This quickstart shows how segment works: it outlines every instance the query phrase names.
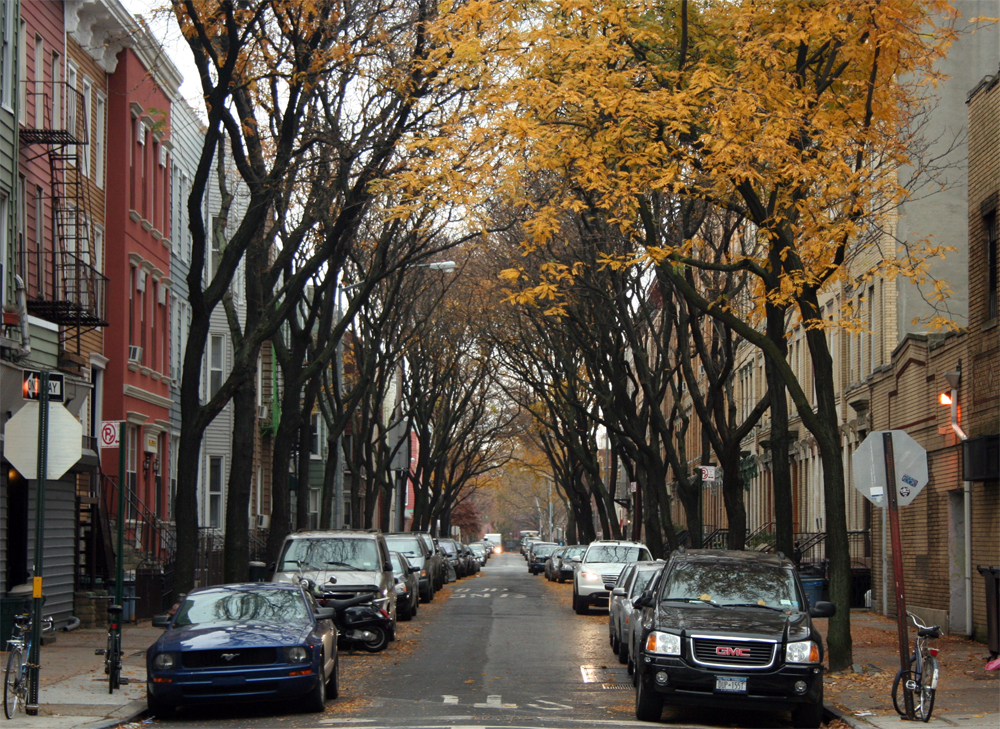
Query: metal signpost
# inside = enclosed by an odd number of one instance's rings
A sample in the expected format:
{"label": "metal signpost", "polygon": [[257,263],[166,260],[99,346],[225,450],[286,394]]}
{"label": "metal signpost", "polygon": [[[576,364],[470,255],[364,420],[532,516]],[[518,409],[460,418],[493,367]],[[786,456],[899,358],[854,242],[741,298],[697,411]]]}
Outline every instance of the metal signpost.
{"label": "metal signpost", "polygon": [[[32,600],[33,612],[31,638],[31,646],[28,659],[29,683],[29,694],[25,708],[27,715],[38,715],[38,693],[42,615],[43,544],[45,496],[47,469],[48,426],[49,404],[49,371],[39,373],[39,387],[30,394],[37,396],[39,404],[36,488],[37,496],[33,582]],[[30,388],[26,378],[25,385],[25,393]]]}
{"label": "metal signpost", "polygon": [[[855,452],[853,464],[856,488],[875,505],[881,507],[888,505],[888,519],[890,529],[897,612],[897,629],[901,670],[905,678],[909,671],[909,651],[901,539],[899,527],[898,508],[912,502],[929,480],[926,451],[903,430],[872,432]],[[912,693],[904,690],[904,708],[908,719],[915,719]]]}
{"label": "metal signpost", "polygon": [[[122,443],[127,439],[126,421],[103,421],[101,425],[100,440],[100,448],[118,448],[119,452],[118,467],[117,541],[116,550],[116,572],[114,605],[122,605],[124,597],[124,569],[123,556],[124,542],[126,458],[127,443]],[[121,615],[111,626],[117,634],[117,645],[121,645]]]}

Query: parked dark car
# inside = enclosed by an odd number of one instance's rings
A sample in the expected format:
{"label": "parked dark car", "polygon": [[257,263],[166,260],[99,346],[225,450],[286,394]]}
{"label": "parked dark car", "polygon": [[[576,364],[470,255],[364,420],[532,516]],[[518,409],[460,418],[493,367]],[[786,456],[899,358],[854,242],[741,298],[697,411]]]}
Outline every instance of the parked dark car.
{"label": "parked dark car", "polygon": [[393,550],[389,555],[393,565],[394,577],[396,581],[395,588],[397,599],[397,616],[399,620],[408,621],[416,615],[419,604],[419,585],[418,576],[421,571],[420,567],[412,565],[404,554]]}
{"label": "parked dark car", "polygon": [[725,713],[733,709],[792,710],[792,723],[797,727],[818,728],[823,716],[823,641],[811,618],[833,616],[834,604],[819,601],[810,609],[793,561],[778,555],[720,550],[674,551],[655,590],[647,591],[635,602],[643,608],[640,647],[636,656],[636,715],[639,720],[658,721],[664,704],[704,705]]}
{"label": "parked dark car", "polygon": [[427,557],[429,574],[433,579],[434,590],[437,591],[441,589],[447,581],[444,556],[438,547],[436,541],[430,534],[421,532],[414,532],[414,534],[422,540],[428,548],[429,556]]}
{"label": "parked dark car", "polygon": [[528,564],[528,572],[533,575],[542,573],[545,567],[545,563],[553,551],[559,548],[559,545],[555,543],[537,542],[531,546],[527,562]]}
{"label": "parked dark car", "polygon": [[456,579],[460,579],[466,576],[465,562],[460,553],[458,544],[455,540],[448,538],[438,539],[438,545],[444,555],[446,562],[450,564],[456,575]]}
{"label": "parked dark car", "polygon": [[440,573],[440,557],[436,557],[433,552],[433,541],[421,539],[421,535],[407,532],[400,533],[389,533],[385,535],[386,543],[390,550],[397,551],[404,555],[412,566],[419,567],[418,578],[420,599],[426,602],[432,601],[436,590],[435,566]]}
{"label": "parked dark car", "polygon": [[327,698],[336,698],[339,690],[339,663],[332,608],[320,608],[313,597],[298,584],[246,583],[195,589],[188,593],[172,616],[157,616],[152,624],[167,629],[147,651],[147,705],[153,713],[161,716],[182,705],[207,704],[261,700],[287,700],[313,712],[323,712]]}
{"label": "parked dark car", "polygon": [[492,550],[488,545],[481,542],[475,542],[468,545],[479,561],[481,567],[486,565]]}
{"label": "parked dark car", "polygon": [[576,567],[582,560],[588,545],[572,545],[565,548],[559,558],[558,566],[554,562],[553,571],[557,573],[555,578],[557,582],[561,583],[567,580],[572,580],[574,571]]}
{"label": "parked dark car", "polygon": [[559,547],[552,551],[547,559],[546,559],[543,571],[544,575],[548,581],[555,581],[557,577],[559,561],[566,548],[564,547]]}

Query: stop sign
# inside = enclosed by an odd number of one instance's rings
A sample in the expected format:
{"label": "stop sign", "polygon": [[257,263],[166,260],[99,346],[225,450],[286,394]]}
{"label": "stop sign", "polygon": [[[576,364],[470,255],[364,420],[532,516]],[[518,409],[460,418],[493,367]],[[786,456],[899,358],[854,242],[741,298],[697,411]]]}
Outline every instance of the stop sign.
{"label": "stop sign", "polygon": [[[49,403],[48,442],[46,469],[47,479],[56,480],[62,477],[82,456],[82,424],[60,403]],[[39,402],[29,401],[8,421],[5,430],[4,455],[23,477],[30,480],[37,478]]]}
{"label": "stop sign", "polygon": [[929,480],[926,450],[904,431],[898,430],[871,432],[855,452],[853,460],[854,487],[876,506],[883,507],[887,505],[887,480],[884,441],[884,433],[891,433],[895,481],[891,486],[896,490],[898,506],[905,506],[913,501]]}

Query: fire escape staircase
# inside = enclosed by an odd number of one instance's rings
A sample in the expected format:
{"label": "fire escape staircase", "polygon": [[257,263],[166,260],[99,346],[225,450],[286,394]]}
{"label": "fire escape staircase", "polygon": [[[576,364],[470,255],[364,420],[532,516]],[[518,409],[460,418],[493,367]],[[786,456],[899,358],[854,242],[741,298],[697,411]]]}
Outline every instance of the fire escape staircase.
{"label": "fire escape staircase", "polygon": [[[42,112],[33,116],[37,127],[20,127],[19,138],[23,148],[44,147],[34,158],[47,157],[50,175],[52,244],[43,257],[51,256],[51,260],[41,262],[38,273],[39,285],[29,293],[27,307],[30,314],[61,326],[60,347],[64,352],[81,355],[81,334],[94,328],[107,326],[105,303],[107,278],[99,272],[100,266],[94,246],[92,205],[88,185],[81,165],[83,152],[87,149],[90,112],[81,93],[65,83],[54,84],[49,82],[43,94],[33,94],[36,104],[43,104]],[[56,108],[65,109],[67,122],[57,118]],[[54,107],[55,99],[62,103]]]}

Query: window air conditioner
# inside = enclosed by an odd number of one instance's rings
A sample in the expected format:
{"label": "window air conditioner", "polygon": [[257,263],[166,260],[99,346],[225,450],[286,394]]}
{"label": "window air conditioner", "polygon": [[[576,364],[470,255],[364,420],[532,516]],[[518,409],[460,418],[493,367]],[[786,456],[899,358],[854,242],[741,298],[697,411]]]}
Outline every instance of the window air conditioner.
{"label": "window air conditioner", "polygon": [[140,363],[142,362],[142,347],[134,345],[129,345],[129,361]]}
{"label": "window air conditioner", "polygon": [[268,529],[270,519],[269,515],[258,514],[256,521],[257,528],[262,529]]}

